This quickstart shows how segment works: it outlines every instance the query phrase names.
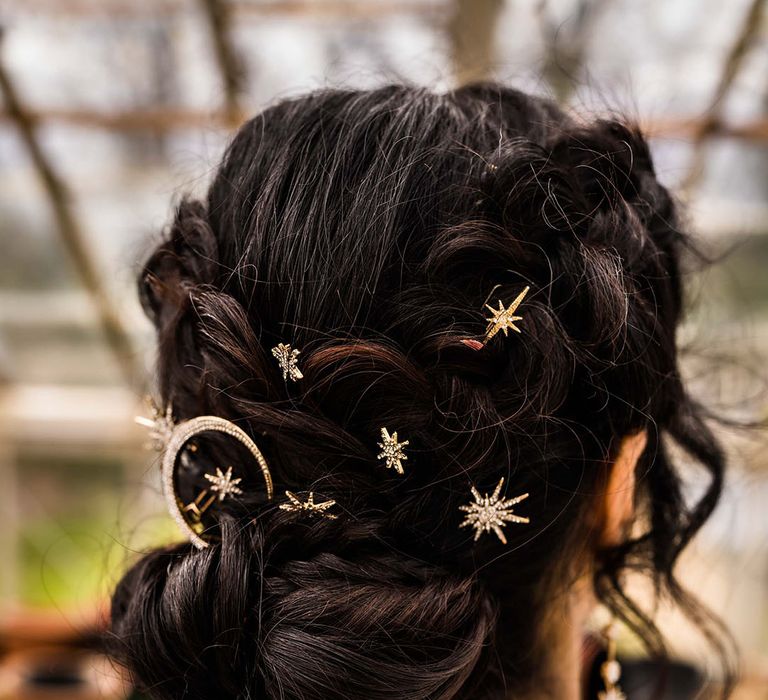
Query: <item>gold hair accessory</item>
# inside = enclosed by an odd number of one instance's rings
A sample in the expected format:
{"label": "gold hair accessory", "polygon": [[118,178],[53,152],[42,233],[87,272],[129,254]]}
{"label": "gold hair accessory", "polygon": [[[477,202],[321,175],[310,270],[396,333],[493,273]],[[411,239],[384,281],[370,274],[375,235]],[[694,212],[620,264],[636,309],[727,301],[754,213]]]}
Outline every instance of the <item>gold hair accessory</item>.
{"label": "gold hair accessory", "polygon": [[397,439],[398,435],[396,430],[391,436],[386,428],[382,427],[381,430],[382,441],[376,444],[383,450],[377,455],[377,459],[384,459],[386,468],[394,468],[398,474],[403,475],[404,473],[402,462],[408,459],[402,448],[410,444],[408,440],[399,443]]}
{"label": "gold hair accessory", "polygon": [[[232,467],[230,466],[225,473],[216,467],[216,474],[205,473],[204,477],[213,484],[209,489],[205,489],[198,494],[194,501],[183,507],[182,512],[190,514],[194,524],[199,526],[203,515],[207,510],[217,499],[221,502],[231,495],[239,495],[244,492],[236,485],[241,482],[241,478],[232,479]],[[215,493],[209,496],[209,490]]]}
{"label": "gold hair accessory", "polygon": [[606,660],[601,664],[600,671],[601,676],[605,685],[605,690],[598,693],[598,700],[626,700],[626,696],[618,684],[621,676],[621,667],[616,657],[616,630],[615,623],[611,623],[602,631],[607,641],[607,649]]}
{"label": "gold hair accessory", "polygon": [[278,363],[283,373],[283,379],[286,380],[289,378],[293,381],[297,381],[304,377],[298,366],[298,357],[300,350],[296,349],[292,349],[290,344],[279,343],[277,346],[273,347],[271,351],[273,355],[278,361]]}
{"label": "gold hair accessory", "polygon": [[303,501],[290,491],[286,491],[285,494],[289,499],[289,503],[280,504],[279,508],[283,510],[295,512],[312,514],[331,519],[335,519],[339,516],[326,511],[337,503],[333,500],[329,500],[319,503],[314,503],[314,493],[310,491],[306,501]]}
{"label": "gold hair accessory", "polygon": [[164,450],[169,440],[174,427],[173,410],[171,404],[167,405],[164,411],[160,409],[152,397],[146,397],[146,403],[151,413],[151,418],[147,418],[143,416],[136,416],[134,420],[138,424],[148,429],[150,441],[147,445],[147,449],[153,449],[159,452]]}
{"label": "gold hair accessory", "polygon": [[522,523],[530,523],[529,518],[513,514],[512,507],[529,497],[528,493],[509,499],[499,498],[504,481],[503,476],[499,481],[491,497],[487,495],[482,496],[473,485],[471,491],[474,498],[474,502],[464,506],[460,506],[460,510],[469,513],[459,527],[471,526],[475,528],[475,542],[485,532],[494,531],[501,542],[506,545],[507,541],[502,529],[507,522]]}
{"label": "gold hair accessory", "polygon": [[207,473],[203,476],[212,483],[210,490],[218,493],[218,500],[223,501],[230,495],[240,495],[244,492],[237,486],[242,480],[242,478],[232,479],[232,473],[233,469],[230,465],[225,474],[217,467],[215,476]]}
{"label": "gold hair accessory", "polygon": [[515,321],[522,320],[523,316],[515,316],[514,314],[531,287],[526,286],[524,290],[519,294],[509,306],[505,308],[501,300],[498,299],[499,309],[495,309],[486,303],[486,308],[494,315],[486,319],[489,324],[486,331],[484,341],[486,343],[492,339],[499,331],[503,331],[506,337],[508,334],[508,329],[521,333],[520,329],[515,325]]}
{"label": "gold hair accessory", "polygon": [[258,463],[265,481],[268,500],[273,499],[273,482],[267,463],[260,450],[248,434],[232,422],[216,416],[199,416],[174,425],[170,417],[172,413],[170,407],[164,412],[158,412],[159,421],[136,420],[152,430],[151,434],[154,439],[156,432],[163,440],[162,485],[169,511],[179,527],[199,550],[209,545],[201,536],[203,531],[202,516],[217,499],[221,502],[231,496],[242,494],[239,484],[242,478],[233,478],[233,470],[231,466],[224,472],[217,467],[215,474],[206,473],[204,477],[213,485],[200,492],[192,503],[184,504],[176,493],[174,478],[178,455],[188,441],[197,434],[210,431],[219,432],[234,438],[246,447]]}

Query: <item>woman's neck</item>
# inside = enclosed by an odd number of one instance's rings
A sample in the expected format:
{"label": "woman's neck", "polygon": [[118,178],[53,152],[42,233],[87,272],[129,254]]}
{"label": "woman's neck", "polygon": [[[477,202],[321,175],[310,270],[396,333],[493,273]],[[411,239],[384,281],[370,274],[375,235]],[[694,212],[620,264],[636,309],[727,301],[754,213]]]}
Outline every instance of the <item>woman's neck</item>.
{"label": "woman's neck", "polygon": [[563,596],[552,609],[543,625],[539,648],[543,656],[540,675],[534,679],[525,694],[515,694],[514,700],[580,700],[582,696],[582,655],[584,631],[595,604],[590,577],[584,576],[575,583],[567,595]]}

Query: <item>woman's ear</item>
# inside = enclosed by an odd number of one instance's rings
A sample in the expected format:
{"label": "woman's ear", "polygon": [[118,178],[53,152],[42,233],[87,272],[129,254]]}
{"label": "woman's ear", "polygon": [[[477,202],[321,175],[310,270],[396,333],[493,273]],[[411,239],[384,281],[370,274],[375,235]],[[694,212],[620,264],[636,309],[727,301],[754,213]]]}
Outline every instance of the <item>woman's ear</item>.
{"label": "woman's ear", "polygon": [[601,546],[606,547],[616,546],[625,539],[627,528],[634,518],[634,498],[636,482],[636,468],[639,460],[647,444],[647,432],[643,431],[627,436],[622,440],[618,454],[612,466],[604,498],[604,510],[605,516],[600,541]]}

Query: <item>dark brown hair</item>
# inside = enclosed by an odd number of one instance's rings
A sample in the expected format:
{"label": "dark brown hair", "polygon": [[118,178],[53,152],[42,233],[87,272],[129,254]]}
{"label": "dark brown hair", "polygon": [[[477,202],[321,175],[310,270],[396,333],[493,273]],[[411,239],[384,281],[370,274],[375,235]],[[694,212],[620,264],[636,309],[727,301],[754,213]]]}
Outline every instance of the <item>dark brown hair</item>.
{"label": "dark brown hair", "polygon": [[[673,577],[675,561],[719,500],[724,466],[720,450],[681,381],[675,337],[682,310],[681,257],[688,247],[668,192],[657,182],[647,145],[637,130],[612,120],[581,124],[547,101],[496,85],[475,85],[444,94],[399,85],[372,91],[324,91],[278,104],[247,122],[234,138],[204,202],[185,200],[140,277],[141,299],[158,332],[158,391],[180,420],[211,413],[234,421],[256,439],[269,462],[279,498],[287,488],[337,500],[338,520],[298,518],[266,502],[258,467],[243,459],[235,465],[245,493],[217,509],[213,544],[202,552],[185,543],[150,552],[129,570],[113,596],[112,653],[129,667],[138,684],[156,698],[406,699],[505,698],[535,676],[541,656],[536,633],[555,595],[569,587],[576,557],[596,558],[596,592],[660,653],[664,644],[652,622],[621,591],[621,574],[629,568],[648,572],[658,588],[701,617]],[[643,533],[609,552],[597,548],[598,501],[621,438],[642,429],[650,436],[637,476]],[[531,492],[522,507],[532,524],[507,526],[508,545],[459,527],[471,484],[490,491],[503,475],[513,494]],[[510,300],[527,284],[532,288],[522,308],[522,334],[500,335],[479,351],[461,341],[483,335],[485,301]],[[707,482],[698,501],[687,504],[668,447],[672,442],[698,464]],[[406,474],[402,478],[375,459],[382,425],[410,441]],[[280,341],[301,349],[303,381],[286,384],[269,350]],[[215,445],[186,458],[197,464],[180,488],[195,489],[201,472],[225,465]]]}

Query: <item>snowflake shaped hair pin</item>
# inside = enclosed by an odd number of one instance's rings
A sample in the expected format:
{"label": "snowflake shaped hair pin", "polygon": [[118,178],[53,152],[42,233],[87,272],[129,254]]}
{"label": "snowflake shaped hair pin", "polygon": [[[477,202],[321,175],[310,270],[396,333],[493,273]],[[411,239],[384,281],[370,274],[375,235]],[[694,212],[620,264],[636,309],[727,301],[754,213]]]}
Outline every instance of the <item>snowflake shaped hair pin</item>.
{"label": "snowflake shaped hair pin", "polygon": [[217,467],[215,475],[207,473],[203,475],[212,485],[210,488],[211,491],[218,493],[218,501],[224,501],[228,496],[240,495],[244,492],[238,485],[242,480],[242,478],[232,478],[233,474],[233,469],[230,465],[225,473]]}
{"label": "snowflake shaped hair pin", "polygon": [[298,366],[298,356],[301,351],[297,349],[293,349],[290,344],[280,343],[271,349],[272,354],[277,360],[282,371],[284,380],[290,379],[295,382],[304,377]]}
{"label": "snowflake shaped hair pin", "polygon": [[499,481],[492,495],[481,495],[473,485],[471,489],[474,501],[464,506],[460,506],[460,510],[467,513],[465,519],[459,527],[471,526],[475,528],[475,536],[473,540],[477,541],[484,532],[494,532],[503,544],[508,543],[502,529],[509,522],[524,524],[531,522],[529,518],[513,514],[512,507],[529,497],[528,493],[509,499],[499,498],[504,482],[503,476]]}
{"label": "snowflake shaped hair pin", "polygon": [[404,473],[402,462],[408,459],[404,452],[403,448],[409,444],[408,439],[402,442],[398,442],[397,430],[390,435],[387,429],[382,426],[381,431],[382,441],[376,444],[383,450],[377,455],[377,459],[384,459],[386,468],[394,468],[398,474],[403,475]]}

